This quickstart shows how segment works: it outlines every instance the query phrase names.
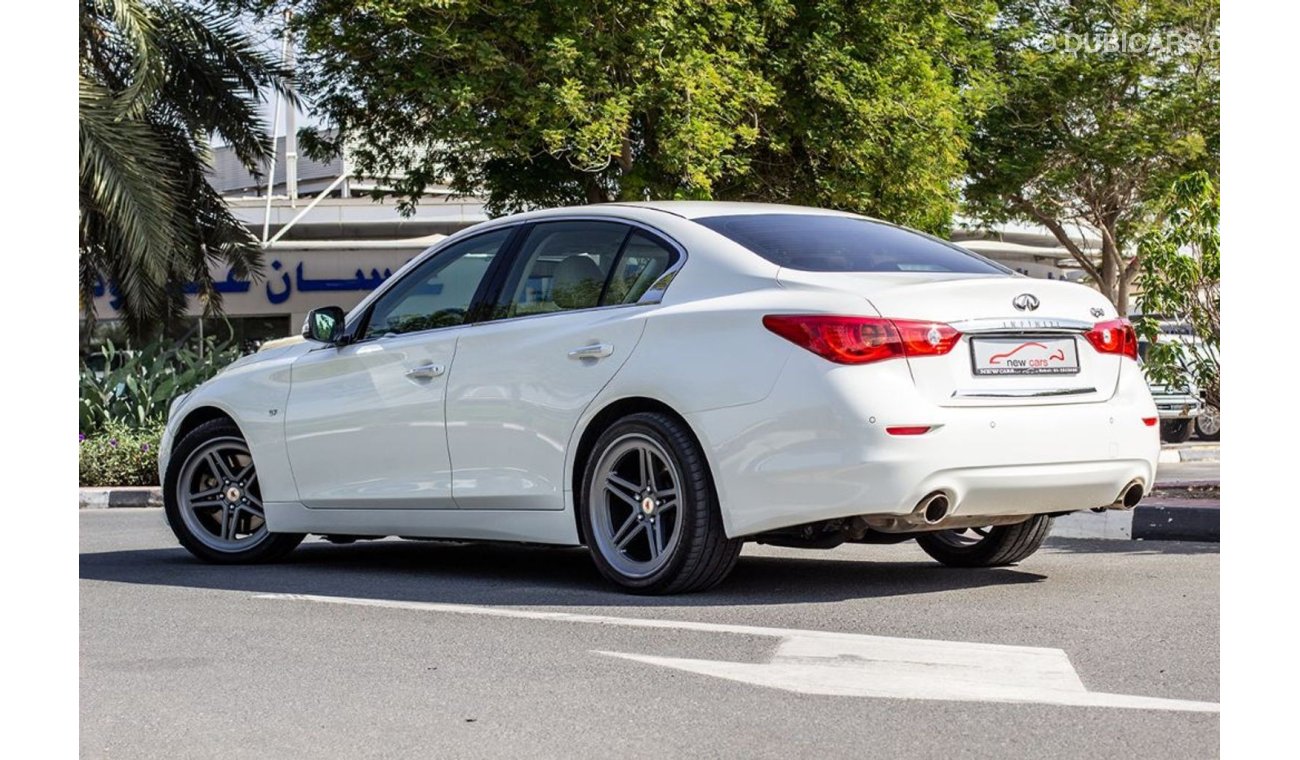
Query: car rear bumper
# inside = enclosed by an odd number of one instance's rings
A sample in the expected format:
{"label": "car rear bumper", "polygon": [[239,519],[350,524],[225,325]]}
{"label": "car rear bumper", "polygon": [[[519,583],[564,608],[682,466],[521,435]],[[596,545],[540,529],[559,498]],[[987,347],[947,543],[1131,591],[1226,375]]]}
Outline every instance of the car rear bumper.
{"label": "car rear bumper", "polygon": [[[1111,504],[1129,484],[1137,482],[1147,491],[1154,482],[1159,446],[1158,429],[1142,422],[1156,413],[1137,365],[1124,368],[1114,397],[1102,403],[938,407],[918,395],[905,362],[888,362],[862,367],[831,367],[813,355],[792,358],[770,395],[759,404],[698,413],[687,417],[709,453],[728,535],[735,537],[816,521],[862,515],[909,515],[926,496],[940,491],[950,498],[952,517],[1024,515],[1081,510]],[[890,435],[887,426],[931,426],[922,435]]]}

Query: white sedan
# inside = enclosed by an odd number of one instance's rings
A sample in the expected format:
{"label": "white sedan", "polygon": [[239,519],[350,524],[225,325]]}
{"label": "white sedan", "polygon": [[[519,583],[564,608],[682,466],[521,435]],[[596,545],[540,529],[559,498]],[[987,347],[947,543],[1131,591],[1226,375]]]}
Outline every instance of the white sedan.
{"label": "white sedan", "polygon": [[668,594],[709,588],[729,574],[745,541],[814,548],[915,539],[933,558],[953,566],[990,566],[1018,562],[1037,550],[1056,515],[1087,509],[1131,508],[1152,486],[1159,447],[1157,413],[1137,362],[1134,330],[1098,292],[1078,284],[1029,279],[937,238],[852,214],[799,207],[705,202],[662,202],[545,210],[502,218],[464,230],[415,258],[348,314],[334,307],[310,313],[302,341],[248,356],[173,404],[160,455],[167,519],[182,544],[202,560],[251,563],[281,558],[311,532],[338,541],[384,536],[513,541],[588,546],[601,574],[630,591]]}

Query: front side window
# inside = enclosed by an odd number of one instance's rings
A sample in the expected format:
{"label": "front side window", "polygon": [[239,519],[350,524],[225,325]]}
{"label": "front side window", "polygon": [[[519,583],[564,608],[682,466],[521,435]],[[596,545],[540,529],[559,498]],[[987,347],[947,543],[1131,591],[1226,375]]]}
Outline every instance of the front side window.
{"label": "front side window", "polygon": [[996,274],[1012,274],[1010,270],[984,258],[923,234],[864,218],[808,214],[756,214],[698,218],[696,222],[736,242],[778,266],[799,270],[821,272],[918,272]]}
{"label": "front side window", "polygon": [[362,339],[420,331],[463,324],[474,298],[486,275],[490,265],[511,234],[512,229],[502,229],[476,236],[452,245],[425,262],[377,300],[371,310]]}

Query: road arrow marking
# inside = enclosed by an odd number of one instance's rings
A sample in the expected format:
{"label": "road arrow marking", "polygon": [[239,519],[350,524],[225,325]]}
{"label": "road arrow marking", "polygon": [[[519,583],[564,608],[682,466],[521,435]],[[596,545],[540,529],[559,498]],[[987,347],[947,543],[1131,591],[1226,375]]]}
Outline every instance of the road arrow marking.
{"label": "road arrow marking", "polygon": [[1083,685],[1064,650],[868,636],[844,635],[838,638],[797,636],[784,638],[769,662],[757,663],[699,660],[604,651],[597,653],[644,663],[756,685],[804,694],[880,698],[1023,703],[1165,710],[1218,712],[1219,706],[1213,703],[1091,692]]}
{"label": "road arrow marking", "polygon": [[780,642],[769,663],[750,663],[691,659],[595,650],[598,654],[756,685],[807,694],[906,699],[1001,702],[1211,712],[1220,711],[1217,703],[1091,692],[1082,683],[1064,651],[1059,649],[900,638],[782,628],[614,616],[473,605],[292,594],[257,594],[256,598],[557,622],[690,631],[775,638]]}

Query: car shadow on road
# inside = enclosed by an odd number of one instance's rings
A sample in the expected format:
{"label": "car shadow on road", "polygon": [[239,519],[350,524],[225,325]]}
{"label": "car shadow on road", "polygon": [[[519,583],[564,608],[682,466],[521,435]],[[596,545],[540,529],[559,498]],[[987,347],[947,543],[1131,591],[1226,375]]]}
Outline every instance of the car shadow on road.
{"label": "car shadow on road", "polygon": [[637,597],[618,592],[599,576],[584,549],[528,546],[383,541],[337,546],[320,543],[304,544],[281,564],[254,566],[219,566],[200,563],[181,549],[126,550],[80,555],[80,577],[87,580],[270,593],[288,593],[420,602],[511,605],[702,607],[725,605],[782,605],[923,594],[982,587],[1030,584],[1045,580],[1045,576],[1015,568],[954,570],[928,562],[881,562],[809,557],[743,556],[734,572],[720,587],[707,592],[667,597]]}

